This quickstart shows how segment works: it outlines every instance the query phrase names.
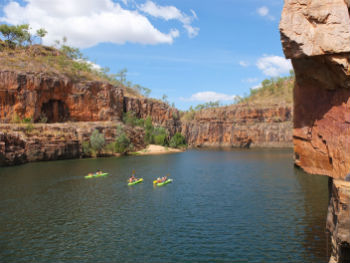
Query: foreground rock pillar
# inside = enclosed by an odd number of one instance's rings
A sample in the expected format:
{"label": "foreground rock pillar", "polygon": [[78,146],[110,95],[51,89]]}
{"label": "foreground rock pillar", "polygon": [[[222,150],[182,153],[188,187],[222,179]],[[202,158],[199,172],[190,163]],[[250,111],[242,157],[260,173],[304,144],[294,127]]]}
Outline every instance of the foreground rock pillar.
{"label": "foreground rock pillar", "polygon": [[350,0],[285,0],[285,3],[280,24],[281,39],[286,57],[291,59],[295,71],[296,81],[294,92],[294,120],[293,139],[295,155],[295,164],[309,173],[329,176],[333,178],[330,187],[330,201],[327,225],[328,229],[331,233],[332,245],[332,253],[330,262],[350,262],[350,213],[349,208],[350,196],[350,183],[343,180],[350,171],[350,17],[349,13],[350,5]]}

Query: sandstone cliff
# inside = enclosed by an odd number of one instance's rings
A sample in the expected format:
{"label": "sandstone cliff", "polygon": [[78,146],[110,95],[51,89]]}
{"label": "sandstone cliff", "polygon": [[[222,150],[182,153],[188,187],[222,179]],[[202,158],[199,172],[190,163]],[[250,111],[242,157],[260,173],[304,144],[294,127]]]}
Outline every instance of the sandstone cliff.
{"label": "sandstone cliff", "polygon": [[350,5],[349,1],[339,0],[286,0],[283,11],[280,26],[281,37],[285,55],[292,60],[296,78],[296,83],[294,91],[294,123],[293,138],[295,154],[295,163],[309,173],[325,175],[335,179],[331,185],[332,194],[329,211],[333,214],[332,223],[328,223],[329,229],[332,233],[332,262],[342,262],[350,259],[350,220],[341,220],[341,218],[349,218],[349,206],[350,200],[348,195],[342,195],[340,199],[339,192],[350,192],[350,183],[343,181],[350,169],[350,32],[350,18],[349,11]]}
{"label": "sandstone cliff", "polygon": [[203,110],[195,114],[194,120],[190,121],[184,121],[182,124],[182,133],[187,139],[189,145],[197,147],[205,146],[210,147],[243,147],[247,148],[252,147],[290,147],[292,142],[292,110],[291,106],[268,105],[257,105],[242,104]]}

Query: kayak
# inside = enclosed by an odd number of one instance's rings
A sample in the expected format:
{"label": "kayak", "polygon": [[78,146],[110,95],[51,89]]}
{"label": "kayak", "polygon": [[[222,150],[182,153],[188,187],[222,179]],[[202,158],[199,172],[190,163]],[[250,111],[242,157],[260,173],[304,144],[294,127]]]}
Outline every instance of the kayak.
{"label": "kayak", "polygon": [[87,175],[83,178],[87,179],[101,177],[106,176],[109,174],[107,173],[103,173],[101,174],[97,174]]}
{"label": "kayak", "polygon": [[127,184],[129,185],[127,186],[130,186],[143,182],[143,178],[139,178],[141,179],[137,179],[137,180]]}
{"label": "kayak", "polygon": [[155,183],[156,186],[163,186],[167,184],[172,182],[174,180],[172,179],[168,179],[164,182],[159,183]]}

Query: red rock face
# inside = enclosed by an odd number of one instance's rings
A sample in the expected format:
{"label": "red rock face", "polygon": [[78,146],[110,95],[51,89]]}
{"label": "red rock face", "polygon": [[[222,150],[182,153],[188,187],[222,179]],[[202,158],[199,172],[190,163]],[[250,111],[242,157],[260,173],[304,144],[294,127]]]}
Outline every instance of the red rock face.
{"label": "red rock face", "polygon": [[15,72],[2,71],[0,74],[0,116],[1,122],[10,122],[16,113],[20,118],[33,118],[36,122],[43,116],[47,117],[49,122],[82,121],[92,121],[119,120],[122,118],[124,98],[122,89],[113,86],[107,83],[99,82],[76,82],[64,76],[51,76],[40,74],[29,73],[23,74]]}
{"label": "red rock face", "polygon": [[[331,56],[300,59],[294,59],[293,63],[296,73],[297,81],[294,93],[294,100],[295,104],[294,115],[294,127],[295,163],[309,173],[327,175],[337,179],[343,179],[350,170],[350,86],[350,75],[347,75],[343,68],[336,64],[332,64]],[[343,55],[343,57],[350,61],[350,55]]]}
{"label": "red rock face", "polygon": [[350,22],[350,0],[285,0],[280,26],[281,38],[286,57],[292,59],[296,77],[296,84],[294,92],[294,125],[293,138],[295,154],[295,163],[309,173],[331,176],[330,193],[330,202],[328,212],[327,227],[331,234],[332,248],[330,262],[350,262],[350,238],[349,201],[350,183],[343,180],[350,171]]}
{"label": "red rock face", "polygon": [[196,114],[194,120],[189,122],[182,123],[182,133],[187,139],[189,145],[198,147],[202,146],[217,147],[291,147],[292,143],[292,110],[291,106],[280,106],[276,105],[264,106],[258,106],[240,105],[203,110]]}

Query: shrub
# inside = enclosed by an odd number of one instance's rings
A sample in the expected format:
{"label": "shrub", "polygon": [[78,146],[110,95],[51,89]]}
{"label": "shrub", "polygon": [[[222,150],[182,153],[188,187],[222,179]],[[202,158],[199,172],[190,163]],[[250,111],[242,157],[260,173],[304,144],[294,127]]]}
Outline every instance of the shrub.
{"label": "shrub", "polygon": [[30,117],[26,117],[28,118],[23,118],[22,121],[22,123],[32,123],[32,118]]}
{"label": "shrub", "polygon": [[113,143],[110,143],[105,146],[105,150],[108,152],[113,154],[114,152],[115,154],[115,143],[111,142]]}
{"label": "shrub", "polygon": [[168,143],[167,139],[168,135],[166,130],[162,127],[157,127],[153,129],[153,142],[158,145],[166,146]]}
{"label": "shrub", "polygon": [[123,122],[127,125],[133,126],[131,127],[138,126],[143,127],[145,122],[145,120],[141,118],[138,118],[136,117],[134,112],[130,111],[123,114]]}
{"label": "shrub", "polygon": [[90,143],[92,150],[97,151],[95,152],[100,153],[103,148],[105,144],[105,140],[104,135],[100,133],[96,128],[91,135],[90,138]]}
{"label": "shrub", "polygon": [[169,145],[170,147],[175,148],[186,146],[186,140],[185,138],[181,133],[177,132],[170,140]]}
{"label": "shrub", "polygon": [[90,143],[89,141],[83,141],[82,144],[82,151],[84,155],[89,156],[92,154]]}
{"label": "shrub", "polygon": [[154,142],[155,144],[165,146],[166,144],[166,135],[164,134],[158,134],[160,135],[155,135],[154,138]]}
{"label": "shrub", "polygon": [[130,140],[127,135],[123,132],[123,133],[119,135],[116,139],[115,144],[115,151],[119,153],[126,153],[129,149],[130,144]]}

